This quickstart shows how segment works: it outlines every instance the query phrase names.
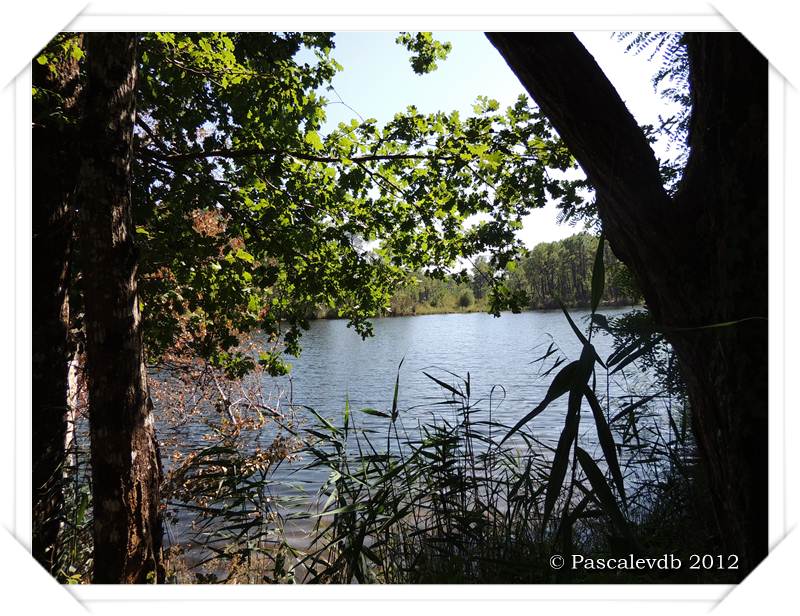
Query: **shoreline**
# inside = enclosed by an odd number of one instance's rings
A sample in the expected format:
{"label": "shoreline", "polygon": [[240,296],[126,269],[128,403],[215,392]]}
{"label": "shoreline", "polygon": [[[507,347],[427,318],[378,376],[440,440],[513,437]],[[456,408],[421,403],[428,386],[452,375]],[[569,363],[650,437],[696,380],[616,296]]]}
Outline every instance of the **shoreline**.
{"label": "shoreline", "polygon": [[[407,317],[415,317],[439,315],[462,314],[474,314],[478,313],[489,314],[484,307],[480,308],[474,308],[470,307],[465,309],[450,309],[417,311],[409,312],[388,312],[385,314],[372,316],[371,319]],[[639,308],[644,308],[644,304],[639,303],[633,304],[622,302],[614,303],[601,304],[598,308],[598,313],[604,309]],[[518,313],[513,313],[510,311],[502,311],[501,314],[540,313],[558,312],[562,309],[557,306],[552,307],[540,308],[531,308],[522,310]],[[326,314],[320,314],[311,318],[311,320],[346,320],[346,317],[334,316],[329,316]],[[566,306],[568,310],[590,310],[590,304],[579,304],[577,305]]]}

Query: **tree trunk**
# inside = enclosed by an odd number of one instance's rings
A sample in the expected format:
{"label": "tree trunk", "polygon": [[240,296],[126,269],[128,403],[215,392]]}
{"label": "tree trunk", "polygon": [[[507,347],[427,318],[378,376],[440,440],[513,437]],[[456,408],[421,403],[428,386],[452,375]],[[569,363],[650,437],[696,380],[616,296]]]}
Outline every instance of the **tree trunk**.
{"label": "tree trunk", "polygon": [[68,57],[57,61],[55,73],[39,63],[33,63],[33,84],[42,94],[33,101],[32,216],[32,420],[32,553],[35,559],[53,574],[55,567],[56,547],[63,497],[61,477],[64,455],[67,403],[67,374],[70,357],[69,344],[69,324],[70,316],[68,296],[74,199],[78,175],[78,158],[76,129],[80,88],[80,72],[77,60]]}
{"label": "tree trunk", "polygon": [[652,314],[675,349],[688,388],[695,434],[713,494],[715,517],[725,549],[739,557],[745,575],[767,555],[767,117],[767,62],[739,33],[687,34],[692,94],[691,153],[677,194],[671,198],[664,190],[654,154],[631,114],[590,54],[573,34],[492,33],[487,35],[560,134],[595,188],[603,229],[616,255],[634,271]]}
{"label": "tree trunk", "polygon": [[84,283],[87,375],[90,422],[94,523],[94,583],[143,583],[161,578],[161,518],[159,510],[160,463],[143,358],[141,320],[136,278],[137,260],[131,217],[131,167],[137,69],[137,36],[130,33],[95,33],[86,35],[87,77],[81,149],[82,156],[80,198],[82,244],[85,248]]}
{"label": "tree trunk", "polygon": [[690,220],[694,227],[693,244],[683,250],[688,256],[686,267],[695,266],[690,286],[675,291],[675,305],[668,306],[672,313],[682,314],[689,324],[725,323],[746,320],[731,326],[702,330],[667,330],[667,336],[678,354],[681,370],[688,387],[693,414],[694,430],[708,472],[724,543],[752,569],[768,554],[768,334],[766,318],[768,313],[768,104],[767,61],[740,34],[688,35],[691,70],[692,98],[691,153],[674,206],[696,214]]}
{"label": "tree trunk", "polygon": [[77,424],[80,418],[81,390],[82,386],[85,382],[82,373],[81,357],[83,352],[81,342],[72,338],[72,353],[68,368],[67,381],[67,408],[65,420],[66,428],[64,443],[65,459],[66,468],[77,468],[78,462],[77,452],[79,445],[77,441]]}

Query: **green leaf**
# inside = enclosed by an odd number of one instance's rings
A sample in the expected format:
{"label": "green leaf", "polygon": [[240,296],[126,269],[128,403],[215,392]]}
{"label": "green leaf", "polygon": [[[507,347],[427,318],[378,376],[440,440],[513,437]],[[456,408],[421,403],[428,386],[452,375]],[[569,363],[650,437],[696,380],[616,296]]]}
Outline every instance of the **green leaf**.
{"label": "green leaf", "polygon": [[584,346],[588,345],[590,343],[582,332],[577,326],[574,322],[569,313],[563,301],[559,300],[559,305],[567,320],[571,328],[576,335]]}
{"label": "green leaf", "polygon": [[442,381],[423,371],[423,374],[443,388],[449,391],[454,395],[458,397],[463,398],[464,394],[456,389],[452,386]]}
{"label": "green leaf", "polygon": [[405,357],[403,357],[400,362],[398,366],[395,386],[394,389],[393,400],[391,412],[391,418],[392,422],[396,421],[399,412],[398,407],[399,384],[400,374],[400,370],[403,364]]}
{"label": "green leaf", "polygon": [[615,360],[619,362],[611,372],[612,375],[618,372],[634,361],[653,349],[660,340],[660,338],[655,339],[642,343],[642,340],[637,342],[642,345],[633,352],[623,356],[618,356]]}
{"label": "green leaf", "polygon": [[321,138],[319,134],[315,131],[308,131],[305,136],[305,142],[309,144],[313,149],[318,151],[323,149],[323,143]]}
{"label": "green leaf", "polygon": [[501,441],[500,446],[524,425],[543,411],[549,404],[569,391],[575,390],[582,392],[592,372],[594,358],[592,345],[587,345],[584,349],[579,360],[571,362],[562,368],[553,379],[546,395],[542,402],[516,424]]}
{"label": "green leaf", "polygon": [[623,417],[652,400],[664,392],[656,392],[658,393],[644,397],[637,401],[627,405],[620,410],[615,416],[610,419],[609,423],[614,423]]}
{"label": "green leaf", "polygon": [[254,261],[254,256],[242,249],[238,249],[235,255],[238,259],[251,263]]}
{"label": "green leaf", "polygon": [[410,58],[411,65],[414,72],[420,75],[431,72],[437,68],[436,60],[445,60],[452,48],[449,42],[441,43],[432,37],[431,32],[417,32],[415,36],[408,32],[401,32],[395,42],[403,45],[414,54]]}
{"label": "green leaf", "polygon": [[308,518],[316,518],[328,516],[335,515],[357,511],[364,508],[364,505],[360,503],[352,503],[347,505],[331,510],[307,515]]}
{"label": "green leaf", "polygon": [[317,411],[312,408],[307,406],[301,407],[304,408],[310,412],[330,431],[335,434],[341,434],[341,430],[334,426],[331,422],[320,415]]}

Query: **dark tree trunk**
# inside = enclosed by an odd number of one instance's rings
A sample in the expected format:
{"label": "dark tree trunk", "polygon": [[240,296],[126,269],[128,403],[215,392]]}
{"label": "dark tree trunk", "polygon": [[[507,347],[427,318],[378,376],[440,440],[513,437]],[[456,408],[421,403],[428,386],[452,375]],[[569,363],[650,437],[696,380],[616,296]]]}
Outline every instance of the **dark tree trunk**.
{"label": "dark tree trunk", "polygon": [[[692,91],[691,154],[678,192],[672,199],[663,188],[656,159],[641,130],[593,58],[573,34],[492,33],[487,35],[560,134],[593,184],[605,233],[616,255],[635,272],[650,310],[674,347],[688,388],[696,437],[713,492],[715,521],[726,549],[740,556],[744,575],[767,555],[767,70],[767,62],[740,34],[688,34]],[[706,326],[736,322],[723,327]]]}
{"label": "dark tree trunk", "polygon": [[143,359],[141,320],[137,287],[137,252],[134,244],[131,214],[131,167],[137,69],[137,35],[128,33],[86,34],[87,77],[81,151],[80,211],[83,255],[87,374],[90,422],[94,521],[94,583],[143,583],[160,577],[161,519],[159,509],[160,464]]}
{"label": "dark tree trunk", "polygon": [[32,217],[32,465],[32,553],[35,559],[53,574],[55,566],[56,548],[63,498],[61,475],[65,452],[69,350],[69,324],[70,316],[68,295],[74,197],[78,178],[77,124],[80,77],[78,61],[70,57],[58,61],[55,73],[37,63],[33,63],[33,84],[42,94],[33,102]]}

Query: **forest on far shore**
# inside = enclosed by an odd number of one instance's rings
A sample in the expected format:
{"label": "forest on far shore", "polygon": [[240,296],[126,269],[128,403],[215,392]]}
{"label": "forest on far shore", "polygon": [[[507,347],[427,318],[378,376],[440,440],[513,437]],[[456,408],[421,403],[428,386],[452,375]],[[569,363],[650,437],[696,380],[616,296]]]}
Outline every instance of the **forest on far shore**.
{"label": "forest on far shore", "polygon": [[[524,255],[508,264],[503,272],[496,271],[485,257],[479,257],[467,268],[455,274],[437,278],[421,270],[411,274],[392,296],[390,306],[383,316],[399,316],[459,312],[487,311],[487,298],[493,279],[502,273],[510,290],[522,297],[521,306],[526,310],[557,309],[561,303],[572,308],[588,308],[591,304],[591,275],[599,238],[585,231],[560,240],[538,244]],[[641,302],[641,295],[629,270],[616,257],[606,243],[604,250],[606,276],[602,304],[612,306],[634,305]],[[338,316],[335,309],[320,312],[319,317],[334,318]]]}

